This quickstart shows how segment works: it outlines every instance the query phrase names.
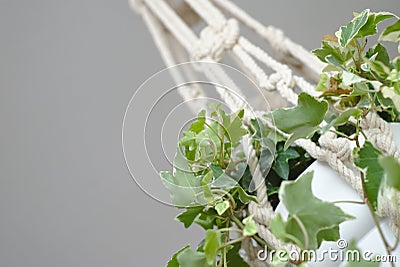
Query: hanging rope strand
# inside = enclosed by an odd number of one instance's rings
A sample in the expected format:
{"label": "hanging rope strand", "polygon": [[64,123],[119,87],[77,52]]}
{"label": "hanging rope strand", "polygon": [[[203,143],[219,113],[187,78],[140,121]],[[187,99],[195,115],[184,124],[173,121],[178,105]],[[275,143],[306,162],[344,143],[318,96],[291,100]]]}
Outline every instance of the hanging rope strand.
{"label": "hanging rope strand", "polygon": [[194,10],[204,19],[207,24],[215,29],[221,29],[223,26],[226,20],[224,16],[215,6],[211,4],[209,0],[185,0],[188,4]]}
{"label": "hanging rope strand", "polygon": [[[146,24],[160,53],[165,65],[168,66],[173,66],[177,64],[174,58],[168,45],[168,38],[164,30],[157,19],[154,17],[147,7],[143,7],[141,10],[142,17]],[[182,98],[186,101],[195,100],[201,97],[204,97],[204,94],[200,87],[196,86],[179,86],[178,91]],[[169,68],[169,71],[176,84],[183,84],[185,80],[180,72],[175,68]],[[195,114],[203,107],[197,102],[189,106]]]}
{"label": "hanging rope strand", "polygon": [[325,65],[301,46],[293,42],[285,36],[282,31],[271,26],[266,27],[252,17],[242,9],[240,8],[231,1],[227,0],[210,0],[237,19],[242,23],[264,38],[273,48],[277,53],[281,54],[279,58],[284,59],[293,58],[288,62],[300,69],[302,73],[316,82],[319,80],[319,75],[324,67]]}
{"label": "hanging rope strand", "polygon": [[183,22],[172,8],[163,1],[161,0],[143,0],[144,2],[163,24],[174,36],[178,40],[180,44],[186,48],[186,50],[190,50],[194,43],[198,42],[198,39],[191,29]]}

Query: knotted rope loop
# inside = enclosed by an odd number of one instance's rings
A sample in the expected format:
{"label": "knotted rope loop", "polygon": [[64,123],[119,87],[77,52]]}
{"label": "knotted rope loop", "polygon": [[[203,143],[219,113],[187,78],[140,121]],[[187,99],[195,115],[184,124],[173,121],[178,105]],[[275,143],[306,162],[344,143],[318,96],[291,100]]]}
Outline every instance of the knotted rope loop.
{"label": "knotted rope loop", "polygon": [[264,89],[268,91],[271,91],[276,90],[276,86],[279,81],[281,80],[281,76],[280,73],[274,73],[269,76],[264,76],[262,80],[259,82],[259,86]]}
{"label": "knotted rope loop", "polygon": [[320,146],[326,151],[325,156],[326,161],[328,161],[331,157],[335,157],[343,162],[346,162],[350,160],[352,152],[350,145],[348,140],[344,138],[337,138],[335,133],[330,132],[326,132],[328,133],[323,134],[319,139]]}
{"label": "knotted rope loop", "polygon": [[254,219],[257,223],[262,224],[269,225],[270,220],[274,217],[273,209],[269,201],[263,204],[259,203],[251,202],[249,203],[249,207],[248,209],[250,214],[254,215]]}
{"label": "knotted rope loop", "polygon": [[361,125],[369,141],[381,151],[385,154],[393,156],[399,159],[400,155],[398,151],[395,143],[393,140],[393,133],[388,123],[387,123],[381,118],[380,118],[378,114],[374,112],[370,112],[365,118],[365,119],[361,121]]}
{"label": "knotted rope loop", "polygon": [[225,20],[225,22],[221,27],[217,28],[209,26],[202,30],[200,37],[199,43],[195,47],[192,53],[193,60],[198,61],[206,59],[211,59],[217,62],[221,61],[224,51],[227,50],[232,49],[237,42],[239,37],[239,25],[237,20],[233,19]]}

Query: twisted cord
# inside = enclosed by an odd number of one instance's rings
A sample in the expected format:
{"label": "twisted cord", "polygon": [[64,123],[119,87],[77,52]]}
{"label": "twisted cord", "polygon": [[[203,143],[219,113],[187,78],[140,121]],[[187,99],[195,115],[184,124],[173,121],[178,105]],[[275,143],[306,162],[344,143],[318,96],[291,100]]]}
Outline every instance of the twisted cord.
{"label": "twisted cord", "polygon": [[224,26],[225,28],[225,18],[223,14],[213,5],[209,1],[187,0],[185,0],[186,3],[202,17],[207,24],[208,25],[218,31],[221,31]]}
{"label": "twisted cord", "polygon": [[236,18],[242,23],[254,31],[271,44],[273,48],[277,53],[279,58],[290,64],[297,69],[303,74],[310,78],[316,83],[319,79],[319,75],[322,71],[325,65],[301,46],[295,43],[286,37],[284,35],[282,31],[271,26],[265,26],[256,20],[247,13],[232,2],[228,0],[210,0],[222,9],[229,13],[232,16]]}
{"label": "twisted cord", "polygon": [[224,52],[233,48],[233,47],[237,42],[239,35],[239,27],[238,22],[234,19],[228,19],[230,20],[225,20],[223,24],[225,26],[218,28],[208,26],[202,30],[200,35],[200,39],[194,47],[191,52],[192,57],[194,61],[199,61],[207,59],[211,59],[216,62],[219,62],[222,58]]}
{"label": "twisted cord", "polygon": [[319,161],[327,162],[330,167],[334,170],[363,198],[363,191],[361,182],[360,177],[356,174],[356,170],[352,162],[351,155],[352,151],[348,140],[343,138],[337,138],[332,132],[328,132],[321,136],[319,140],[320,146],[316,145],[315,143],[308,139],[300,139],[296,141],[296,145],[300,146],[305,149],[309,155]]}
{"label": "twisted cord", "polygon": [[163,24],[174,36],[179,42],[188,52],[192,48],[193,44],[198,42],[198,38],[194,33],[184,22],[170,6],[165,2],[161,0],[140,0],[139,3],[145,4],[152,12]]}
{"label": "twisted cord", "polygon": [[[259,166],[258,158],[255,150],[253,146],[251,138],[246,136],[243,141],[246,142],[247,140],[248,153],[248,163],[250,171],[252,175],[252,182],[256,185],[258,203],[250,202],[248,208],[249,213],[252,214],[258,228],[258,234],[271,246],[276,249],[285,249],[288,251],[295,249],[298,250],[296,246],[292,244],[287,244],[282,242],[273,235],[269,227],[269,223],[271,219],[275,216],[272,206],[268,200],[267,187],[265,181],[265,177],[263,176]],[[261,262],[256,257],[251,259],[253,264],[256,266],[268,266],[268,264]],[[250,242],[246,243],[248,244],[244,244],[249,252],[254,253],[254,248]]]}
{"label": "twisted cord", "polygon": [[[176,64],[175,60],[168,45],[168,33],[164,31],[159,22],[152,14],[146,6],[140,6],[140,11],[144,21],[146,24],[157,47],[166,66],[172,66]],[[204,97],[205,95],[201,87],[194,85],[190,86],[184,85],[177,88],[178,92],[185,101],[195,100]],[[183,84],[185,80],[181,72],[175,68],[170,68],[169,71],[174,80],[176,84]],[[195,114],[198,110],[203,108],[200,102],[196,101],[191,101],[192,105],[190,107]]]}
{"label": "twisted cord", "polygon": [[261,249],[265,249],[258,246],[254,246],[251,241],[250,239],[246,239],[242,241],[242,248],[246,253],[245,258],[246,256],[246,261],[248,262],[250,266],[257,267],[270,267],[271,265],[266,261],[260,261],[258,258],[258,254]]}
{"label": "twisted cord", "polygon": [[381,118],[380,118],[378,114],[374,112],[369,112],[365,119],[361,121],[361,126],[369,141],[384,154],[393,156],[398,159],[400,158],[400,155],[398,150],[396,144],[393,139],[393,133],[388,123]]}

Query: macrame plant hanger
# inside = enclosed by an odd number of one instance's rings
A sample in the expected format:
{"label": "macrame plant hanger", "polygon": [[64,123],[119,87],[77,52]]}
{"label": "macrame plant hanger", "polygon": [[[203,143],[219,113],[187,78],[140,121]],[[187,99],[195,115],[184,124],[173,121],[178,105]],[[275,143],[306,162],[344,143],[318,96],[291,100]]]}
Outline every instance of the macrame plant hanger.
{"label": "macrame plant hanger", "polygon": [[[317,96],[314,85],[307,81],[317,82],[324,66],[317,58],[303,48],[286,37],[282,31],[274,27],[261,24],[229,0],[183,0],[179,5],[169,0],[131,0],[131,6],[143,19],[150,32],[166,66],[172,66],[182,62],[197,61],[220,62],[224,56],[229,54],[238,63],[238,67],[253,77],[260,89],[268,91],[275,91],[289,103],[295,106],[298,98],[297,92],[305,92],[313,96]],[[337,136],[330,131],[320,137],[318,145],[308,139],[297,140],[295,144],[305,149],[313,158],[326,163],[334,170],[363,198],[361,179],[354,164],[349,140]],[[268,200],[267,188],[260,170],[255,150],[251,144],[250,139],[246,137],[243,143],[247,144],[248,164],[254,180],[257,185],[257,196],[259,203],[250,202],[248,210],[249,214],[253,214],[261,237],[275,248],[298,249],[293,245],[282,244],[269,230],[269,221],[274,217],[274,212]],[[370,112],[360,124],[369,141],[385,155],[391,155],[399,159],[400,155],[393,140],[393,135],[390,126],[375,113]],[[395,235],[399,236],[400,218],[399,212],[385,196],[381,196],[378,212],[382,217],[389,217],[391,227]],[[239,23],[247,27],[256,33],[272,47],[274,58],[240,34]],[[247,260],[251,266],[269,266],[266,262],[257,260],[258,247],[248,241],[244,241],[242,246],[246,252]],[[185,84],[177,89],[185,101],[204,97],[205,93],[201,87],[191,84],[189,89]],[[236,96],[216,86],[217,92],[231,110],[247,109]],[[206,21],[206,26],[197,37],[191,27],[200,20]],[[183,74],[172,68],[171,75],[177,84],[183,84]],[[222,70],[210,70],[204,69],[205,75],[225,75]],[[229,85],[237,94],[241,95],[240,89],[233,83]],[[198,112],[201,107],[190,105],[194,112]],[[273,71],[271,75],[266,74],[263,67]],[[306,78],[293,74],[294,70]],[[400,194],[395,198],[400,205]],[[249,121],[250,117],[245,118],[245,123]],[[194,75],[189,71],[186,75]],[[262,68],[257,62],[263,63]]]}

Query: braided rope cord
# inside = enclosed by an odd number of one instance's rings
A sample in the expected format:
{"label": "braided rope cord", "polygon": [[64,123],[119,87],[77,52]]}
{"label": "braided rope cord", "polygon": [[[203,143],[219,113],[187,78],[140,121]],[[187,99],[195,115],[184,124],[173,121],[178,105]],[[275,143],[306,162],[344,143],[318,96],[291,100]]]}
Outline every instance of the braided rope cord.
{"label": "braided rope cord", "polygon": [[[143,17],[167,66],[171,66],[176,63],[167,45],[168,39],[166,33],[170,34],[189,54],[194,61],[220,62],[226,51],[231,51],[233,56],[240,61],[245,70],[253,76],[260,88],[269,91],[277,90],[282,97],[292,104],[296,104],[298,96],[294,87],[315,97],[317,93],[313,85],[301,77],[293,75],[289,66],[278,61],[240,35],[239,26],[239,21],[256,32],[269,42],[278,58],[293,67],[301,70],[313,80],[317,80],[324,65],[303,48],[284,36],[283,32],[271,26],[266,27],[255,20],[241,9],[228,0],[184,0],[208,25],[202,30],[199,39],[193,32],[167,3],[162,0],[131,0],[132,7]],[[344,138],[338,137],[333,132],[327,132],[319,138],[319,146],[307,138],[298,140],[294,143],[305,149],[311,156],[319,161],[326,162],[363,198],[363,191],[359,172],[353,162],[350,141]],[[291,244],[283,244],[272,234],[269,228],[269,221],[274,217],[274,212],[268,198],[266,185],[259,167],[257,155],[249,137],[245,137],[243,142],[247,149],[249,167],[252,174],[254,182],[258,185],[257,192],[258,203],[249,203],[248,213],[253,214],[259,230],[259,235],[274,248],[284,248],[288,250],[299,249]],[[367,137],[382,153],[393,156],[399,159],[400,155],[396,148],[389,125],[375,113],[369,113],[362,122],[361,126]],[[204,73],[213,81],[228,81],[228,86],[233,92],[226,90],[216,84],[216,90],[231,110],[246,109],[245,123],[254,116],[241,98],[242,94],[240,90],[220,67],[207,68],[203,68]],[[394,234],[399,235],[400,213],[384,196],[380,196],[382,200],[378,212],[382,216],[389,217]],[[266,262],[262,262],[257,259],[257,248],[249,241],[244,241],[243,246],[247,255],[249,263],[253,266],[271,266]],[[180,91],[184,100],[197,98],[205,95],[201,88],[193,87],[191,91],[185,90]],[[268,76],[256,62],[254,58],[275,72]],[[218,7],[235,17],[227,20]],[[182,80],[179,73],[174,73],[177,82]],[[397,199],[400,205],[400,194]]]}

